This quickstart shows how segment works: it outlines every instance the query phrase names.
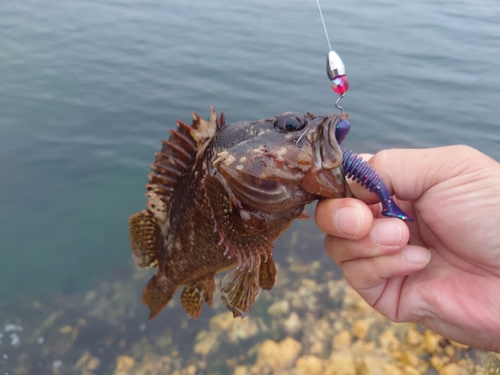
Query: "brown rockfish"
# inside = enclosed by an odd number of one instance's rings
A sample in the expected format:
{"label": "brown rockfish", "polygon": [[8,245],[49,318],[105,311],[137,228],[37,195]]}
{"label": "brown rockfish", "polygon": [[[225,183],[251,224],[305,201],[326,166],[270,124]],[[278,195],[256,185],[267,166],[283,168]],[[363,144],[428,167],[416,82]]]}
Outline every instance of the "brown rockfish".
{"label": "brown rockfish", "polygon": [[130,232],[132,251],[139,267],[156,267],[156,272],[143,292],[142,300],[150,309],[150,319],[154,318],[169,301],[179,287],[184,286],[181,295],[182,306],[190,317],[197,318],[205,301],[210,307],[212,301],[215,275],[229,269],[220,284],[222,300],[235,317],[247,315],[260,288],[268,290],[274,286],[276,271],[272,256],[273,243],[303,212],[305,204],[323,197],[342,197],[351,195],[342,170],[342,151],[335,137],[336,127],[342,116],[335,114],[316,116],[312,114],[285,113],[270,119],[237,122],[226,125],[223,113],[219,119],[213,108],[206,122],[194,113],[191,126],[177,120],[177,130],[171,130],[169,141],[162,141],[162,149],[156,155],[147,186],[147,209],[133,215],[130,219]]}

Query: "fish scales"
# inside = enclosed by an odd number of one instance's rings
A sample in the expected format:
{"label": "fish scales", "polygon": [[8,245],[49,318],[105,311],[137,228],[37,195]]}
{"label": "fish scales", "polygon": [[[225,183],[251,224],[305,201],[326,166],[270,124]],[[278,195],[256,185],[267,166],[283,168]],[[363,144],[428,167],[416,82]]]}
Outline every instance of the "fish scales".
{"label": "fish scales", "polygon": [[250,311],[260,288],[268,290],[275,284],[276,270],[272,256],[273,242],[289,227],[293,220],[303,214],[305,204],[324,197],[342,197],[351,195],[342,171],[342,151],[335,138],[335,132],[340,116],[335,114],[319,116],[289,112],[267,119],[255,121],[241,121],[226,125],[223,113],[220,118],[212,107],[209,119],[204,120],[194,113],[191,126],[179,121],[177,130],[172,130],[168,141],[162,141],[162,150],[156,154],[147,185],[147,209],[132,215],[129,222],[132,251],[139,267],[156,267],[156,272],[144,290],[142,300],[150,309],[150,319],[154,318],[171,299],[178,289],[184,286],[181,296],[181,305],[190,317],[197,318],[200,314],[203,303],[211,304],[215,287],[214,278],[218,273],[229,270],[220,283],[222,300],[235,317],[243,317]]}

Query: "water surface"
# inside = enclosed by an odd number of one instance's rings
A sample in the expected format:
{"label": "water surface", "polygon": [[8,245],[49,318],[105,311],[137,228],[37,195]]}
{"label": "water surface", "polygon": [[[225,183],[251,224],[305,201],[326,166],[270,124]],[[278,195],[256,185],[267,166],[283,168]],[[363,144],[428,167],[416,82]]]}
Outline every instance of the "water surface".
{"label": "water surface", "polygon": [[[126,221],[129,215],[145,207],[144,186],[153,154],[178,118],[189,122],[191,109],[207,117],[210,104],[225,112],[228,121],[268,118],[285,111],[326,113],[334,111],[335,94],[329,88],[324,66],[328,48],[315,2],[291,1],[149,1],[48,0],[41,2],[4,2],[0,7],[0,236],[0,300],[14,303],[20,299],[48,298],[60,292],[69,295],[94,288],[111,270],[131,264]],[[323,10],[332,45],[345,62],[351,87],[342,105],[350,115],[352,130],[345,146],[359,152],[374,152],[387,147],[430,147],[453,144],[469,144],[500,161],[500,134],[498,127],[500,36],[500,4],[494,0],[400,2],[392,0],[356,1],[323,1]],[[312,260],[327,260],[321,248],[321,235],[317,231],[318,246],[305,257]],[[296,227],[315,231],[312,223],[301,223]]]}

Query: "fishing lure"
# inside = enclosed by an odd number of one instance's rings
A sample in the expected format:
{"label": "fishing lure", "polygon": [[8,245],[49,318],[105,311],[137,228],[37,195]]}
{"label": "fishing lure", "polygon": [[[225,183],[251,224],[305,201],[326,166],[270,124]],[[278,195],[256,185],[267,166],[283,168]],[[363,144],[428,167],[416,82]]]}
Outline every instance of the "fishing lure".
{"label": "fishing lure", "polygon": [[343,150],[343,160],[342,164],[345,175],[350,178],[359,183],[371,192],[374,192],[380,200],[382,205],[382,215],[390,217],[395,217],[407,221],[415,221],[412,217],[404,213],[396,204],[390,192],[376,172],[360,157],[355,153],[350,150]]}
{"label": "fishing lure", "polygon": [[[376,172],[357,154],[349,150],[344,149],[342,166],[346,177],[350,178],[378,196],[382,205],[382,215],[401,219],[407,221],[414,221],[412,217],[404,213],[396,204],[390,192]],[[346,76],[345,65],[340,57],[331,47],[319,0],[317,0],[317,4],[328,44],[330,50],[327,56],[326,71],[331,84],[332,90],[340,96],[334,105],[339,109],[342,115],[343,109],[339,105],[340,100],[344,97],[349,88],[349,82]],[[341,146],[350,129],[350,123],[345,119],[341,119],[337,125],[335,136],[339,145]]]}
{"label": "fishing lure", "polygon": [[[357,154],[350,150],[343,149],[343,159],[342,166],[345,176],[352,179],[370,191],[375,193],[381,202],[382,206],[382,215],[389,217],[393,217],[408,221],[413,221],[412,217],[404,213],[396,204],[390,192],[376,172]],[[336,127],[335,137],[340,147],[348,134],[350,129],[350,123],[345,119],[341,119],[338,123]]]}

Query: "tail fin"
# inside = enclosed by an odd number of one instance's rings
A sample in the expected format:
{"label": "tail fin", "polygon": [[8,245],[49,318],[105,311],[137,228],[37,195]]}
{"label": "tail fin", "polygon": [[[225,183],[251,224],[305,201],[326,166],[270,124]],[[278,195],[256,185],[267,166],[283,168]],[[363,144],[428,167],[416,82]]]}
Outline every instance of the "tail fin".
{"label": "tail fin", "polygon": [[165,275],[161,274],[159,275],[157,274],[151,278],[148,284],[144,290],[142,297],[142,302],[150,308],[149,321],[155,318],[171,299],[175,293],[177,289],[171,282],[169,282]]}

